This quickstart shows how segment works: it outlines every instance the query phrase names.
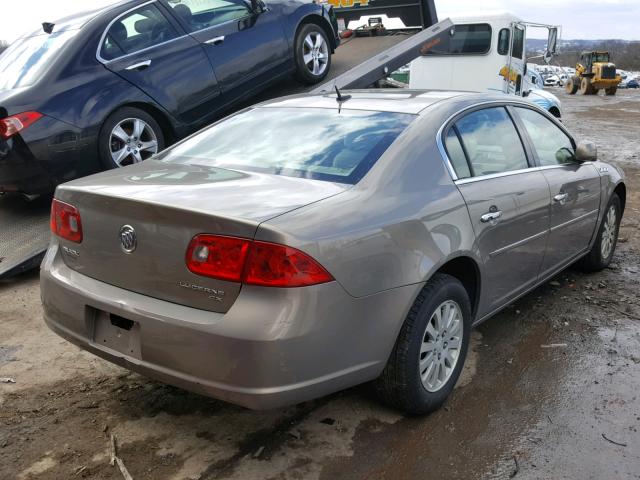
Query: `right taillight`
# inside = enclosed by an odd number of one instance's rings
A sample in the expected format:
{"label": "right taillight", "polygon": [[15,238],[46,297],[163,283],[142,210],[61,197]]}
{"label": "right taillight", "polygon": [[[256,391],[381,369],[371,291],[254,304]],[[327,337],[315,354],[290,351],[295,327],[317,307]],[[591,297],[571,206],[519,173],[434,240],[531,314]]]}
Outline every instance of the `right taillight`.
{"label": "right taillight", "polygon": [[63,239],[76,243],[81,243],[83,238],[81,218],[78,209],[73,206],[53,198],[51,209],[50,227],[52,232]]}
{"label": "right taillight", "polygon": [[246,284],[285,288],[309,286],[333,281],[333,277],[316,261],[305,253],[291,247],[268,242],[256,241],[232,237],[204,234],[194,237],[187,250],[186,261],[188,269],[196,274],[228,281],[241,282]]}

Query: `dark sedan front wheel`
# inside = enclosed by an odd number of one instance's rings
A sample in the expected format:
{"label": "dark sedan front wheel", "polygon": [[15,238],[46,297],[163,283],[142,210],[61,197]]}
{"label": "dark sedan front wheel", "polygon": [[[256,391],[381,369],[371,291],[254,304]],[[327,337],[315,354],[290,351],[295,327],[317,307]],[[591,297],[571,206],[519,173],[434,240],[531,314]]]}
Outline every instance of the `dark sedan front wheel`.
{"label": "dark sedan front wheel", "polygon": [[459,280],[449,275],[437,274],[428,281],[413,305],[402,327],[391,355],[383,372],[376,382],[377,392],[383,401],[411,415],[417,415],[429,413],[439,408],[451,393],[463,367],[467,352],[471,327],[471,304],[466,290]]}
{"label": "dark sedan front wheel", "polygon": [[322,27],[315,24],[306,24],[300,30],[296,38],[295,47],[295,59],[298,79],[307,84],[314,84],[323,80],[328,74],[331,64],[331,50],[328,38]]}
{"label": "dark sedan front wheel", "polygon": [[157,121],[145,111],[131,107],[126,107],[117,110],[108,117],[102,128],[99,139],[100,158],[105,168],[113,169],[142,162],[163,149],[165,145],[164,135]]}

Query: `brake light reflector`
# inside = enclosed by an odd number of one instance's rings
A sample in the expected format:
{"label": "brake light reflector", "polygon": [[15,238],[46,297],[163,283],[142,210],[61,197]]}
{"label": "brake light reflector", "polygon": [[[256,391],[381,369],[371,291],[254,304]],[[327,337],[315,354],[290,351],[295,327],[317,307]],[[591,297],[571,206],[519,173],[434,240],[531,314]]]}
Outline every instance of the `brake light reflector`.
{"label": "brake light reflector", "polygon": [[189,270],[196,274],[218,279],[254,285],[277,287],[297,287],[308,286],[332,281],[333,277],[318,263],[308,255],[294,248],[269,242],[254,241],[238,238],[204,234],[194,237],[187,250],[186,261]]}
{"label": "brake light reflector", "polygon": [[81,243],[83,238],[81,218],[78,209],[73,206],[60,201],[56,199],[53,199],[51,210],[51,215],[50,224],[52,232],[62,238],[75,243]]}
{"label": "brake light reflector", "polygon": [[20,132],[44,116],[40,112],[30,111],[28,112],[23,112],[0,120],[0,138],[5,140]]}

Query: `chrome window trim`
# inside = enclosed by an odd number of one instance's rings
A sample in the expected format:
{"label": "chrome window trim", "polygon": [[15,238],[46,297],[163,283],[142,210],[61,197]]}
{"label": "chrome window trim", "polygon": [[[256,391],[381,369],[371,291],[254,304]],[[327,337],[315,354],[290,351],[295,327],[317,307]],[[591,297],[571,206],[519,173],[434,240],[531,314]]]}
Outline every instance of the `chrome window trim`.
{"label": "chrome window trim", "polygon": [[[465,178],[460,179],[457,175],[445,148],[443,139],[444,131],[451,123],[454,119],[468,110],[472,110],[478,107],[488,107],[492,106],[503,107],[511,106],[527,108],[542,113],[548,118],[567,135],[575,144],[575,140],[565,127],[555,119],[552,115],[535,104],[512,99],[505,101],[495,100],[480,102],[464,107],[448,117],[438,130],[436,137],[436,144],[446,168],[449,172],[455,184],[459,185],[508,176],[537,171],[567,167],[576,164],[572,163],[544,166],[536,166],[523,169]],[[581,165],[589,164],[593,162],[584,162]]]}
{"label": "chrome window trim", "polygon": [[[110,60],[104,59],[100,53],[108,32],[115,22],[132,12],[142,7],[152,4],[157,3],[157,0],[149,0],[130,9],[120,14],[111,21],[104,30],[97,47],[96,54],[96,59],[104,65],[130,57],[152,49],[178,40],[190,35],[181,35],[173,39],[150,46],[132,53],[126,54]],[[157,8],[163,16],[164,15],[161,8]],[[167,20],[170,24],[172,23]]]}

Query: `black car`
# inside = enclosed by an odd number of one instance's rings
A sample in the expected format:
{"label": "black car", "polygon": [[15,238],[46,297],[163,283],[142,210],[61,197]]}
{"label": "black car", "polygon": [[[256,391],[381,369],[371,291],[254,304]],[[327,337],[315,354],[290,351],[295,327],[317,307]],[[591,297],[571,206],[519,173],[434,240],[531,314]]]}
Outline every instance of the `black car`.
{"label": "black car", "polygon": [[0,192],[11,191],[33,194],[50,193],[59,183],[105,169],[123,166],[144,160],[171,143],[206,125],[223,111],[259,92],[273,82],[295,73],[301,81],[311,84],[323,80],[330,69],[331,55],[339,43],[334,13],[325,6],[293,0],[127,0],[103,9],[75,15],[54,23],[44,23],[41,29],[16,41],[0,57]]}
{"label": "black car", "polygon": [[633,79],[627,82],[627,88],[634,89],[640,88],[640,84],[637,80]]}

